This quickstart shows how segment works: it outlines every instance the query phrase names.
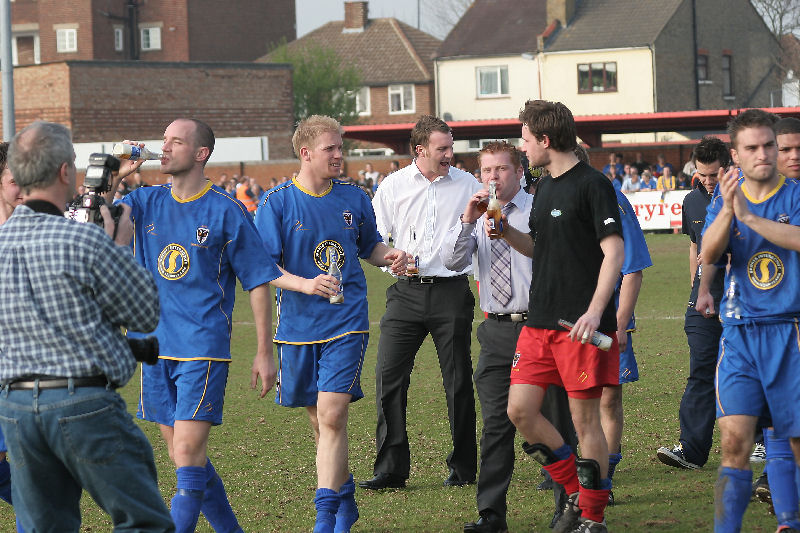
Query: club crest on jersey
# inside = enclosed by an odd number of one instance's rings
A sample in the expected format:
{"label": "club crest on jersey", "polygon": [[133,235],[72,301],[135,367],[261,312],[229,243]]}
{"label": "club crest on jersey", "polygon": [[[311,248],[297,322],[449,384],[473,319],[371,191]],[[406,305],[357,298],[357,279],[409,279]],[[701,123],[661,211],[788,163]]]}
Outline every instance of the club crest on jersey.
{"label": "club crest on jersey", "polygon": [[776,220],[780,223],[787,224],[789,223],[790,219],[788,214],[782,213],[784,214],[780,214]]}
{"label": "club crest on jersey", "polygon": [[748,278],[755,287],[762,290],[767,290],[775,287],[781,282],[784,275],[784,266],[780,258],[772,252],[768,251],[757,252],[749,261],[747,268]]}
{"label": "club crest on jersey", "polygon": [[333,240],[328,239],[321,242],[315,247],[314,254],[314,261],[317,267],[324,272],[328,272],[330,264],[330,259],[328,251],[328,247],[333,247],[337,253],[338,259],[337,263],[340,269],[344,268],[345,256],[344,250],[341,244]]}
{"label": "club crest on jersey", "polygon": [[206,226],[202,226],[197,228],[196,233],[196,237],[198,244],[204,244],[209,236],[209,230]]}
{"label": "club crest on jersey", "polygon": [[171,243],[166,246],[160,253],[158,257],[158,272],[164,279],[171,280],[177,280],[185,276],[189,269],[189,255],[185,248],[179,244]]}
{"label": "club crest on jersey", "polygon": [[345,224],[349,227],[352,226],[353,220],[353,215],[351,211],[347,210],[346,210],[342,213]]}

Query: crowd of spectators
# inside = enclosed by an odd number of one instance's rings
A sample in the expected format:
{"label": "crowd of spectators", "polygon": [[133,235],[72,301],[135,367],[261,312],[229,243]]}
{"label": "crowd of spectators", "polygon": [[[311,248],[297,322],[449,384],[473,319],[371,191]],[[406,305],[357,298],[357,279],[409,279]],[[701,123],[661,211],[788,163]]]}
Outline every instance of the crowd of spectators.
{"label": "crowd of spectators", "polygon": [[636,152],[634,161],[624,164],[622,153],[609,153],[609,163],[603,167],[603,173],[612,180],[616,188],[627,194],[637,192],[651,190],[663,191],[680,190],[688,190],[692,188],[692,178],[695,171],[694,167],[689,162],[676,174],[675,168],[671,163],[667,162],[663,154],[658,154],[656,164],[650,164],[643,160],[641,152]]}

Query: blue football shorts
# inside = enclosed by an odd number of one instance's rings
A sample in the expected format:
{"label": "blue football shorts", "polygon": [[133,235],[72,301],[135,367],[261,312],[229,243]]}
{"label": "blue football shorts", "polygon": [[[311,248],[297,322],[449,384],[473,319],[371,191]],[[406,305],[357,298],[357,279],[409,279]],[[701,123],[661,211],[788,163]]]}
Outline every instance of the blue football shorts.
{"label": "blue football shorts", "polygon": [[318,392],[331,392],[351,394],[351,402],[364,397],[360,384],[360,377],[369,336],[366,332],[346,335],[326,342],[310,344],[297,344],[277,343],[279,363],[275,402],[280,405],[290,407],[316,406]]}
{"label": "blue football shorts", "polygon": [[207,421],[215,425],[221,424],[225,391],[229,367],[229,362],[204,360],[188,361],[178,361],[167,359],[159,359],[157,365],[142,365],[140,399],[137,416],[142,419],[173,427],[175,420],[190,420]]}
{"label": "blue football shorts", "polygon": [[632,336],[630,330],[627,334],[627,345],[625,351],[620,353],[619,359],[620,361],[620,366],[619,383],[621,384],[634,382],[639,380],[638,366],[635,357],[632,344]]}
{"label": "blue football shorts", "polygon": [[718,418],[728,415],[741,415],[760,416],[771,414],[776,436],[785,437],[800,437],[800,414],[797,408],[800,403],[800,330],[796,321],[784,322],[752,323],[740,325],[724,325],[721,340],[715,380]]}

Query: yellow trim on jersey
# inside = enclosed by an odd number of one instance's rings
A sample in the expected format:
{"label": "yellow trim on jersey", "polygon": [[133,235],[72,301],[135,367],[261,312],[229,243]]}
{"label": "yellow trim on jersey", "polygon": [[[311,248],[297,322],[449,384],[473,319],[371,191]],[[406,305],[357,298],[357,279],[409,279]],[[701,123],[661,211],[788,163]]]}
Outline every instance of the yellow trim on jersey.
{"label": "yellow trim on jersey", "polygon": [[174,361],[210,361],[230,363],[232,358],[223,358],[206,356],[190,357],[185,357],[169,356],[159,355],[159,359],[162,359]]}
{"label": "yellow trim on jersey", "polygon": [[358,330],[354,331],[349,331],[328,339],[314,341],[300,342],[296,342],[286,341],[280,340],[273,338],[273,342],[277,344],[300,345],[316,344],[328,342],[351,334],[364,334],[369,333],[369,330]]}
{"label": "yellow trim on jersey", "polygon": [[207,367],[207,372],[206,376],[202,395],[194,412],[193,411],[192,419],[194,419],[197,413],[202,405],[207,389],[209,378],[211,366],[211,361],[209,361]]}
{"label": "yellow trim on jersey", "polygon": [[285,184],[269,192],[264,198],[263,202],[261,202],[261,205],[265,205],[269,197],[270,196],[274,193],[292,186],[292,182],[286,182]]}
{"label": "yellow trim on jersey", "polygon": [[326,190],[319,194],[314,193],[309,190],[304,188],[300,184],[297,180],[297,178],[292,178],[292,183],[301,191],[311,196],[316,197],[322,197],[328,194],[332,190],[333,184],[332,180],[329,181],[329,186]]}
{"label": "yellow trim on jersey", "polygon": [[243,215],[247,215],[253,218],[241,202],[232,197],[227,193],[211,189],[211,191],[233,202],[239,208]]}
{"label": "yellow trim on jersey", "polygon": [[181,199],[176,196],[174,192],[174,188],[170,188],[170,193],[173,199],[180,203],[187,203],[198,199],[204,195],[210,190],[212,186],[212,182],[209,180],[207,180],[205,185],[201,191],[190,197],[185,199]]}
{"label": "yellow trim on jersey", "polygon": [[741,188],[746,198],[752,203],[757,204],[762,203],[766,201],[776,194],[780,188],[784,185],[786,178],[781,174],[779,174],[779,182],[774,189],[769,192],[763,199],[759,200],[755,200],[747,191],[744,186],[746,184],[742,183]]}
{"label": "yellow trim on jersey", "polygon": [[[715,383],[718,383],[718,379],[719,367],[724,357],[725,353],[724,336],[720,342],[720,353],[718,361],[716,366],[715,373]],[[725,412],[723,407],[720,402],[719,391],[717,387],[715,387],[715,391],[716,401],[719,408],[723,416],[725,416]]]}

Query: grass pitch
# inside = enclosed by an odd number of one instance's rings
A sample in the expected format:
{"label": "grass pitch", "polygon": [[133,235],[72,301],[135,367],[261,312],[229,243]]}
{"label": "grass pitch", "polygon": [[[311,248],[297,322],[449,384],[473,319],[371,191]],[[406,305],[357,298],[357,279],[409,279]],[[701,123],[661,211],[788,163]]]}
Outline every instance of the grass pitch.
{"label": "grass pitch", "polygon": [[[640,369],[641,381],[624,386],[625,420],[623,459],[614,478],[617,505],[606,512],[610,532],[643,531],[687,532],[713,529],[713,487],[720,458],[717,438],[707,465],[699,471],[676,470],[661,464],[654,455],[658,446],[676,444],[679,433],[677,413],[688,372],[688,349],[683,329],[683,316],[690,289],[687,265],[687,237],[663,234],[646,236],[655,265],[645,271],[644,282],[636,312],[638,328],[633,340]],[[230,500],[245,532],[280,532],[311,531],[314,521],[313,497],[316,483],[313,438],[304,410],[277,407],[271,397],[261,401],[249,387],[250,366],[255,346],[255,334],[247,296],[240,293],[234,315],[233,361],[227,388],[224,424],[212,430],[208,452],[226,485]],[[361,516],[352,531],[367,532],[413,531],[418,532],[462,531],[464,522],[476,520],[475,486],[444,488],[441,483],[448,473],[444,460],[450,448],[449,428],[440,372],[432,342],[427,340],[418,354],[410,388],[408,408],[412,464],[407,490],[376,492],[356,490]],[[385,307],[385,288],[392,282],[389,276],[366,264],[370,304],[371,338],[361,384],[367,397],[351,405],[349,428],[351,469],[358,481],[372,476],[375,425],[374,376],[379,320]],[[518,448],[517,463],[509,494],[508,523],[511,532],[547,532],[553,509],[552,494],[535,490],[541,479],[538,466]],[[175,489],[175,474],[155,424],[139,423],[153,444],[163,496],[169,502]],[[745,516],[743,531],[758,532],[775,531],[776,523],[764,504],[752,502]],[[83,500],[83,531],[111,531],[110,521],[87,495]],[[0,532],[14,532],[13,515],[8,505],[0,505]],[[134,413],[138,391],[138,377],[121,391]],[[482,317],[476,307],[476,321],[473,327],[473,368],[477,362],[478,346],[474,332]],[[198,529],[201,533],[213,531],[201,517]]]}

